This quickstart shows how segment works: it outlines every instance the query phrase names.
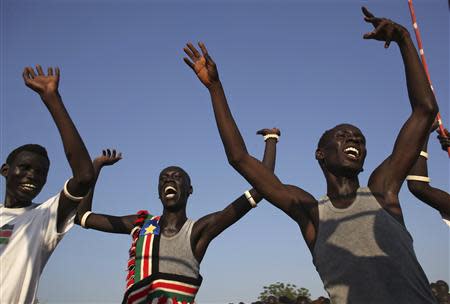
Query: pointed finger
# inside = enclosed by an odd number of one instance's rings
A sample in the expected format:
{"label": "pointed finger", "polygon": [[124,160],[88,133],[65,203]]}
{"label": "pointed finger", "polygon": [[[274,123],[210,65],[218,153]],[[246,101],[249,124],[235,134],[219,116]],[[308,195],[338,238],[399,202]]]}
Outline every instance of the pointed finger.
{"label": "pointed finger", "polygon": [[183,59],[186,64],[193,70],[195,71],[195,67],[194,65],[188,58],[184,57]]}
{"label": "pointed finger", "polygon": [[47,75],[49,76],[53,76],[53,69],[50,67],[48,67]]}
{"label": "pointed finger", "polygon": [[364,6],[363,5],[362,10],[363,14],[368,17],[374,17],[374,15]]}

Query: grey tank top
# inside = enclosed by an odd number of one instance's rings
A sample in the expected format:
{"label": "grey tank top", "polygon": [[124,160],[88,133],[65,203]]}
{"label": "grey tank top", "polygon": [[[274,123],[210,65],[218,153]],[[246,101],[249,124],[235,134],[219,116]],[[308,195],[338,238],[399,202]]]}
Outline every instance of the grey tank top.
{"label": "grey tank top", "polygon": [[348,207],[344,209],[335,208],[327,196],[323,197],[319,202],[319,225],[317,238],[313,253],[313,261],[318,272],[330,297],[332,304],[408,304],[437,303],[433,296],[427,279],[415,255],[413,247],[413,241],[408,231],[379,205],[369,188],[359,188],[354,202]]}
{"label": "grey tank top", "polygon": [[192,228],[195,222],[195,221],[188,219],[177,234],[171,237],[166,237],[161,233],[159,253],[159,272],[181,275],[189,277],[198,278],[199,276],[199,264],[195,257],[191,247],[191,236]]}

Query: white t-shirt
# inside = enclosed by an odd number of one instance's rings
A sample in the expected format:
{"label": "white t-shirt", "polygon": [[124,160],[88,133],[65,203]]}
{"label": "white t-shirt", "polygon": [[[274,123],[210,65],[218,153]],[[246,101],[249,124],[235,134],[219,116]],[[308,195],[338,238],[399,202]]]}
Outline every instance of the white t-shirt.
{"label": "white t-shirt", "polygon": [[75,215],[75,210],[68,218],[61,233],[57,233],[57,211],[59,199],[59,193],[41,204],[33,204],[24,208],[6,208],[0,204],[0,303],[10,304],[17,303],[34,303],[40,276],[47,261],[58,243],[66,232],[73,226]]}

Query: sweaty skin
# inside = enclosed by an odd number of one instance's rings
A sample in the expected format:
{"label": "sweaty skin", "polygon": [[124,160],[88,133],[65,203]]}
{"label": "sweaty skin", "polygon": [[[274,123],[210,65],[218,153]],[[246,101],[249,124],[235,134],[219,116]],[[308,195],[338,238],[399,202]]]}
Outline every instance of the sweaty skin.
{"label": "sweaty skin", "polygon": [[[164,169],[160,174],[159,179],[158,191],[163,207],[163,213],[159,222],[163,236],[169,237],[177,234],[187,220],[186,211],[186,205],[189,197],[193,191],[189,177],[185,171],[178,167],[173,166]],[[242,195],[222,210],[205,216],[196,221],[192,229],[191,240],[190,240],[194,255],[198,262],[202,260],[209,244],[212,240],[227,228],[236,222],[248,212],[252,209],[248,201],[244,195]],[[113,216],[93,213],[87,218],[86,227],[106,232],[114,233],[129,234],[134,227],[134,222],[138,217],[136,214],[123,216]],[[93,166],[95,171],[96,181],[102,168],[115,163],[121,159],[122,155],[114,150],[108,149],[93,161]],[[277,140],[269,137],[266,141],[263,162],[269,171],[273,171],[275,166],[276,150],[276,146]],[[84,213],[91,210],[94,186],[90,192],[80,204],[78,211],[78,223]],[[275,134],[281,134],[277,128],[271,129],[262,129],[256,133],[262,135]],[[175,195],[170,198],[164,193],[168,185],[176,189]],[[256,202],[262,201],[262,197],[253,188],[249,191]]]}
{"label": "sweaty skin", "polygon": [[[408,180],[408,187],[412,194],[420,200],[440,212],[443,217],[450,218],[450,197],[449,193],[440,189],[431,186],[429,183],[425,182]],[[424,156],[419,156],[413,167],[408,174],[412,175],[423,176],[428,176],[427,161]],[[438,135],[442,149],[446,152],[450,145],[449,134],[448,130],[445,130],[447,137],[445,137]],[[428,135],[423,146],[422,151],[427,152],[429,136]],[[436,125],[432,129],[436,129]]]}
{"label": "sweaty skin", "polygon": [[[389,19],[374,17],[367,9],[363,8],[364,20],[374,26],[374,30],[364,35],[364,39],[384,40],[386,49],[392,42],[396,42],[400,49],[405,68],[408,92],[412,112],[400,130],[391,153],[371,174],[368,185],[380,205],[400,223],[404,225],[398,194],[403,181],[417,158],[423,143],[438,111],[438,107],[413,43],[407,30]],[[223,88],[219,78],[216,65],[210,56],[204,44],[200,43],[201,55],[191,43],[184,49],[189,58],[183,59],[192,68],[200,80],[209,90],[216,121],[229,163],[260,193],[271,203],[282,210],[297,222],[308,247],[312,252],[316,241],[319,221],[317,200],[310,194],[299,187],[282,183],[274,174],[248,153],[243,139],[229,109]],[[361,131],[355,126],[343,124],[329,131],[324,144],[318,148],[315,155],[327,181],[327,194],[336,208],[344,208],[352,204],[359,186],[358,175],[362,170],[366,154],[365,139]],[[359,154],[351,156],[343,151],[350,147],[357,150]]]}
{"label": "sweaty skin", "polygon": [[[32,67],[26,67],[23,72],[23,78],[26,86],[33,90],[40,96],[42,101],[49,111],[59,131],[63,144],[66,156],[72,171],[73,176],[68,183],[67,188],[70,194],[77,197],[81,197],[87,194],[93,182],[94,174],[90,157],[84,144],[63,103],[58,90],[60,75],[59,67],[54,69],[50,67],[46,76],[41,66],[37,64],[36,73]],[[17,155],[12,165],[3,164],[1,168],[1,173],[6,179],[6,187],[4,205],[8,208],[21,208],[29,206],[42,189],[46,181],[49,168],[49,162],[43,157],[35,153],[24,151]],[[57,215],[57,231],[60,232],[67,218],[77,206],[79,204],[67,198],[62,190],[59,200]],[[29,192],[21,190],[20,184],[27,183],[36,185],[34,191]]]}

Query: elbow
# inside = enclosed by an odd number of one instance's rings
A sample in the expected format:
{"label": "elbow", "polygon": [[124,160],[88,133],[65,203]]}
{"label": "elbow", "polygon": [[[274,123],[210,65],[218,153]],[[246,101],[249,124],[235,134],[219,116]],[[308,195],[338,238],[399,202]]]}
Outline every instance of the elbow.
{"label": "elbow", "polygon": [[421,102],[419,107],[418,108],[423,115],[429,118],[431,119],[429,120],[434,120],[439,111],[439,108],[436,101],[434,97],[429,97],[431,98],[427,98],[427,100]]}
{"label": "elbow", "polygon": [[85,170],[79,174],[75,175],[73,178],[80,188],[86,190],[86,192],[90,190],[95,183],[95,175],[92,166],[89,167],[91,168]]}
{"label": "elbow", "polygon": [[241,168],[247,154],[242,152],[243,153],[230,153],[228,156],[228,161],[231,166],[237,170],[239,168]]}

